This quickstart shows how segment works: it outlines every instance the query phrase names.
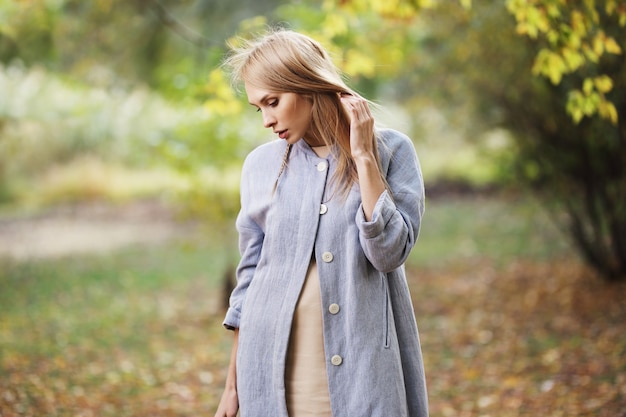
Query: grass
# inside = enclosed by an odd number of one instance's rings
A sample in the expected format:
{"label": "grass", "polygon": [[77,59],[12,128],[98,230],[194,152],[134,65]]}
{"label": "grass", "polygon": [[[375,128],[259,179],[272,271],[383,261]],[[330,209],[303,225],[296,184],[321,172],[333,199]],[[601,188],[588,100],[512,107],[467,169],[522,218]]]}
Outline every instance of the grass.
{"label": "grass", "polygon": [[[446,199],[430,202],[420,241],[411,258],[408,268],[425,356],[433,416],[604,415],[620,416],[626,406],[626,393],[618,389],[626,383],[624,287],[606,288],[575,261],[565,243],[535,203],[523,198],[476,198]],[[195,245],[173,242],[163,246],[136,247],[110,254],[26,262],[0,260],[0,416],[174,416],[211,415],[221,393],[230,346],[230,333],[222,329],[219,291],[222,274],[232,255],[215,241]],[[559,414],[559,410],[584,410],[584,414]]]}
{"label": "grass", "polygon": [[[78,410],[89,411],[102,416],[135,415],[138,406],[125,405],[128,400],[144,398],[160,391],[156,386],[169,387],[179,374],[191,373],[193,360],[212,361],[222,359],[223,347],[219,343],[211,347],[210,334],[223,333],[217,322],[218,303],[216,299],[226,258],[217,247],[171,244],[164,247],[136,248],[109,255],[20,263],[4,260],[2,264],[0,303],[3,307],[0,317],[0,374],[8,376],[0,381],[0,391],[4,391],[4,403],[0,402],[3,416],[19,412],[26,415],[74,415]],[[200,370],[193,376],[205,382],[214,378],[210,372],[204,373]],[[166,398],[167,409],[185,407]],[[215,402],[213,397],[205,403]]]}
{"label": "grass", "polygon": [[497,198],[490,196],[478,196],[462,198],[444,198],[428,201],[419,240],[411,255],[410,264],[414,266],[442,266],[452,262],[482,258],[489,259],[501,265],[520,258],[541,259],[549,259],[569,252],[569,245],[563,236],[537,201],[526,195],[505,195]]}

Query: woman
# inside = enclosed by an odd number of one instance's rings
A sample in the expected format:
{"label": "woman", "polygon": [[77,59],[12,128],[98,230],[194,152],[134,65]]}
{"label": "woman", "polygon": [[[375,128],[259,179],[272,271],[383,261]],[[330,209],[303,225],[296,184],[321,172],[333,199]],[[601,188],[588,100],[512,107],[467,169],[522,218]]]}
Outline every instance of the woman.
{"label": "woman", "polygon": [[367,102],[344,83],[322,46],[306,36],[287,30],[279,30],[234,48],[226,63],[236,82],[243,82],[249,102],[260,112],[264,126],[272,130],[279,138],[256,149],[247,157],[243,167],[241,185],[241,209],[236,223],[240,238],[241,260],[237,270],[237,282],[224,323],[235,335],[226,385],[216,416],[235,416],[239,409],[243,417],[314,416],[354,417],[427,416],[427,398],[419,338],[403,264],[417,239],[424,208],[424,191],[419,162],[409,138],[393,130],[377,130]]}

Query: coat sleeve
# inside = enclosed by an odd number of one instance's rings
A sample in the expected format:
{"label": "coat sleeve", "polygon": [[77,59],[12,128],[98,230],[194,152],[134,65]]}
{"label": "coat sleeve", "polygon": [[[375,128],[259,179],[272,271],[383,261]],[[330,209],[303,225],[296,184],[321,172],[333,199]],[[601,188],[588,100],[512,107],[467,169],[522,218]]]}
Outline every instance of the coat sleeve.
{"label": "coat sleeve", "polygon": [[239,236],[239,248],[241,256],[237,270],[237,284],[230,296],[229,306],[223,324],[227,329],[231,329],[239,328],[242,308],[248,288],[252,280],[259,260],[264,239],[264,233],[260,227],[249,214],[250,199],[250,188],[248,171],[245,164],[244,164],[240,189],[241,199],[241,208],[236,221],[236,225]]}
{"label": "coat sleeve", "polygon": [[382,165],[391,193],[387,190],[383,192],[376,203],[371,222],[366,220],[361,205],[356,214],[356,222],[359,229],[359,241],[367,258],[377,270],[387,273],[399,267],[405,262],[417,240],[425,207],[425,200],[423,179],[418,158],[413,145],[409,138],[395,131],[384,131],[380,136],[379,141]]}

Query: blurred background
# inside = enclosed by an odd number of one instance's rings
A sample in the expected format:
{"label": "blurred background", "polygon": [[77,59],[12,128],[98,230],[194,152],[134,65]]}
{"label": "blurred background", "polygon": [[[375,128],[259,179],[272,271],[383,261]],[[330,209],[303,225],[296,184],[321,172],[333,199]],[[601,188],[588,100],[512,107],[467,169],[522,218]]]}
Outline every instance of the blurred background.
{"label": "blurred background", "polygon": [[232,335],[220,326],[238,258],[234,220],[239,208],[238,183],[242,160],[251,149],[273,138],[242,94],[233,90],[219,65],[230,44],[277,25],[316,37],[329,51],[353,87],[380,106],[375,110],[378,123],[407,133],[414,140],[426,182],[427,208],[421,235],[407,266],[423,348],[433,416],[626,416],[626,32],[626,2],[617,0],[574,2],[543,0],[472,1],[402,0],[239,0],[1,0],[0,5],[0,416],[173,416],[212,415],[222,391]]}

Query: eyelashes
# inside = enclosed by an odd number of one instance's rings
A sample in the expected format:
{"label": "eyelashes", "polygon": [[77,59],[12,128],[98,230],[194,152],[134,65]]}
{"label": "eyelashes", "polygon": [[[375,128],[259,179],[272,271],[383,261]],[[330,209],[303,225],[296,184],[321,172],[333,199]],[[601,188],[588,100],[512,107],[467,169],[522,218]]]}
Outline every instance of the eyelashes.
{"label": "eyelashes", "polygon": [[[279,101],[280,100],[276,99],[271,101],[266,104],[270,107],[276,107],[278,105]],[[258,108],[257,106],[256,112],[261,112],[261,108]]]}

